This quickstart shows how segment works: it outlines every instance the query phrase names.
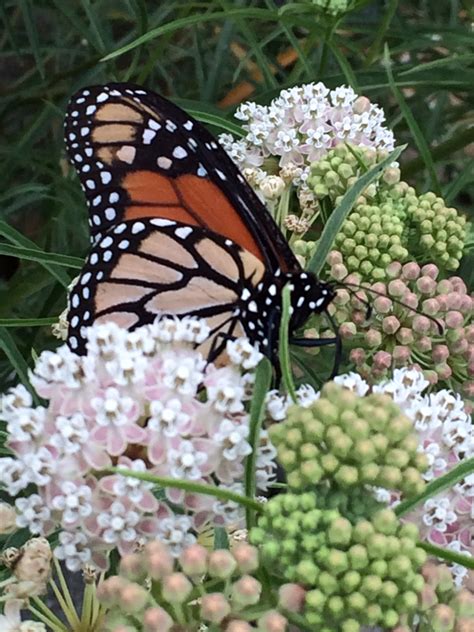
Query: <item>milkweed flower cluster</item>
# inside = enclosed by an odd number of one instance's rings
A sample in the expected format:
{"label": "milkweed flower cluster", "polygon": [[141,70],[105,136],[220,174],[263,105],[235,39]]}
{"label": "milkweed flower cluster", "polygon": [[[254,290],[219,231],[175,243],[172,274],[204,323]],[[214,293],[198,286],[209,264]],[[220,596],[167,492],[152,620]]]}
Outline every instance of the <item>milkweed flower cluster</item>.
{"label": "milkweed flower cluster", "polygon": [[[165,499],[157,500],[152,483],[113,473],[105,474],[101,471],[114,465],[137,472],[215,485],[243,494],[244,460],[252,449],[248,442],[249,418],[245,408],[253,380],[252,372],[262,356],[244,338],[228,343],[229,364],[221,368],[209,364],[194,347],[206,339],[210,331],[205,323],[192,318],[164,319],[129,332],[112,323],[96,325],[88,330],[87,355],[81,356],[72,353],[66,345],[40,355],[30,379],[39,396],[50,401],[47,406],[34,406],[30,393],[20,385],[3,396],[1,417],[7,422],[7,446],[13,455],[0,459],[0,479],[9,496],[16,497],[17,526],[28,527],[32,534],[47,535],[59,529],[59,543],[54,552],[74,572],[89,562],[105,569],[108,551],[116,548],[122,554],[130,552],[141,539],[159,538],[168,543],[177,556],[183,546],[195,541],[193,533],[211,523],[224,526],[238,524],[242,517],[241,508],[233,503],[168,487]],[[266,489],[274,474],[274,448],[263,430],[256,455],[257,478],[260,489]],[[180,504],[184,513],[176,514],[169,508],[169,502]]]}
{"label": "milkweed flower cluster", "polygon": [[[463,252],[466,236],[466,219],[432,192],[417,195],[415,189],[400,180],[400,170],[392,165],[383,171],[380,177],[363,192],[335,239],[335,249],[341,252],[344,263],[349,272],[359,272],[365,281],[386,280],[386,267],[395,260],[403,262],[411,258],[422,263],[434,263],[443,270],[454,270],[458,268]],[[387,155],[386,151],[372,148],[341,145],[329,151],[325,157],[312,164],[307,183],[318,200],[328,199],[336,207],[342,197],[363,174],[366,170],[381,162]]]}
{"label": "milkweed flower cluster", "polygon": [[383,487],[403,492],[407,496],[420,494],[424,487],[422,473],[428,466],[427,458],[418,452],[418,443],[411,420],[401,413],[399,406],[387,395],[375,393],[362,397],[334,383],[327,383],[321,391],[319,399],[306,409],[296,405],[288,408],[286,420],[270,427],[270,437],[277,450],[278,459],[285,470],[289,487],[298,491],[324,482],[333,484],[347,490],[376,483]]}
{"label": "milkweed flower cluster", "polygon": [[[470,398],[474,395],[474,326],[472,321],[474,300],[468,293],[464,282],[459,276],[439,280],[440,270],[432,263],[421,267],[415,262],[406,263],[394,262],[387,267],[388,281],[366,285],[381,295],[375,295],[363,289],[351,293],[345,289],[340,290],[330,309],[346,344],[351,347],[350,358],[359,373],[366,379],[378,379],[388,376],[390,371],[398,367],[416,365],[422,368],[431,383],[460,391]],[[361,284],[361,279],[357,274],[349,275],[340,253],[332,252],[329,256],[332,274],[339,279],[344,278],[347,283]],[[358,299],[366,300],[373,306],[374,316],[367,320],[367,304]]]}
{"label": "milkweed flower cluster", "polygon": [[[362,475],[374,466],[373,452],[369,449],[370,460],[364,463],[361,450],[340,451],[348,445],[341,428],[351,418],[350,431],[353,435],[366,424],[377,423],[378,414],[353,416],[355,411],[364,412],[364,400],[371,401],[374,395],[390,397],[399,410],[411,423],[412,431],[402,451],[390,444],[390,436],[382,438],[387,452],[381,452],[381,439],[374,436],[374,446],[389,464],[388,471],[393,484],[385,484],[384,488],[378,486],[372,491],[377,502],[394,505],[403,497],[400,493],[405,486],[405,498],[419,486],[418,471],[427,483],[447,473],[460,462],[474,456],[474,429],[461,396],[445,389],[426,394],[429,383],[420,371],[413,367],[393,370],[393,376],[375,385],[369,383],[355,372],[336,377],[334,382],[356,394],[360,403],[345,411],[344,396],[339,401],[340,422],[335,422],[334,440],[315,446],[305,442],[305,437],[317,431],[327,434],[327,425],[321,421],[320,410],[328,409],[325,393],[335,387],[329,383],[322,391],[307,398],[303,408],[292,407],[288,398],[272,393],[268,410],[271,417],[280,420],[287,417],[288,421],[270,427],[273,439],[289,472],[288,482],[296,481],[300,489],[304,490],[300,483],[306,483],[306,489],[311,486],[311,480],[305,478],[305,473],[316,469],[322,482],[334,484],[343,489],[328,468],[332,467],[337,471],[348,465],[347,474],[364,483],[365,495],[357,496],[355,483],[348,488],[346,476],[338,476],[350,493],[350,502],[344,506],[345,515],[367,515],[367,489]],[[472,516],[474,512],[474,476],[468,475],[454,486],[427,500],[404,518],[417,526],[423,539],[428,542],[467,555],[474,555],[474,546],[472,540]],[[466,567],[454,563],[452,570],[456,585],[460,586],[467,577]],[[408,486],[408,480],[402,473],[403,467],[409,469],[410,453],[417,464],[410,480],[416,480],[416,486]],[[324,492],[318,492],[319,503],[324,496]],[[279,430],[286,426],[287,432]],[[404,462],[400,469],[400,458]],[[301,423],[298,432],[298,419]]]}
{"label": "milkweed flower cluster", "polygon": [[418,595],[425,583],[419,571],[427,556],[417,545],[418,531],[416,525],[400,523],[393,511],[387,508],[380,509],[367,518],[350,519],[336,508],[322,504],[318,492],[307,492],[295,494],[289,493],[274,497],[264,507],[263,515],[258,521],[258,526],[250,530],[250,541],[261,548],[262,561],[270,569],[276,568],[288,582],[299,582],[306,590],[303,615],[312,629],[359,631],[363,625],[381,625],[385,628],[396,626],[402,614],[415,612],[418,602]]}
{"label": "milkweed flower cluster", "polygon": [[[246,135],[241,139],[236,140],[229,134],[222,134],[219,139],[225,150],[243,172],[248,181],[270,206],[279,199],[290,184],[294,184],[298,190],[299,201],[303,215],[313,215],[317,207],[314,195],[306,184],[310,163],[322,158],[334,147],[348,142],[356,146],[364,146],[390,150],[394,147],[393,133],[384,125],[385,117],[383,110],[363,96],[358,96],[351,87],[341,86],[331,90],[321,82],[306,84],[284,90],[267,106],[249,102],[240,106],[234,116],[242,122]],[[284,225],[285,217],[279,217],[280,222]]]}
{"label": "milkweed flower cluster", "polygon": [[[104,632],[115,632],[119,630],[151,632],[170,632],[178,629],[184,632],[197,632],[203,629],[218,629],[224,632],[251,632],[256,624],[261,632],[286,632],[288,620],[270,604],[277,600],[277,591],[271,595],[254,575],[259,568],[259,555],[256,548],[246,543],[239,543],[231,550],[216,550],[211,552],[196,543],[184,548],[176,561],[169,546],[155,540],[146,545],[142,552],[126,555],[121,562],[119,575],[111,576],[100,584],[97,593],[100,601],[108,610],[103,623]],[[291,595],[286,595],[285,603],[290,601]],[[295,590],[299,593],[300,589],[296,585]],[[147,582],[150,589],[144,588]]]}

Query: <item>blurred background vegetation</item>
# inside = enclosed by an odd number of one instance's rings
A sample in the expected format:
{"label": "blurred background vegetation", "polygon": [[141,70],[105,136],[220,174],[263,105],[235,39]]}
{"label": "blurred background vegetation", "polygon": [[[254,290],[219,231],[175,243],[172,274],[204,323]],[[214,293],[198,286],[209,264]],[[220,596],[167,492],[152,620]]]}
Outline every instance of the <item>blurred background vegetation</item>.
{"label": "blurred background vegetation", "polygon": [[[165,94],[212,126],[213,131],[235,130],[232,114],[239,103],[249,99],[266,104],[283,88],[305,82],[322,81],[332,88],[345,83],[383,107],[398,142],[410,144],[402,157],[403,176],[421,192],[431,190],[441,194],[454,206],[472,217],[474,191],[474,10],[471,0],[384,0],[339,0],[339,5],[348,5],[348,11],[335,17],[318,7],[324,0],[292,2],[228,0],[67,0],[2,0],[0,7],[0,127],[0,391],[23,376],[35,353],[56,343],[46,322],[53,322],[66,305],[66,286],[77,273],[77,260],[58,259],[43,252],[83,258],[89,246],[85,205],[76,177],[66,161],[62,134],[64,110],[69,96],[81,86],[113,80],[137,82]],[[460,273],[470,283],[474,277],[474,256],[467,251]],[[391,60],[392,80],[383,59],[388,50]]]}

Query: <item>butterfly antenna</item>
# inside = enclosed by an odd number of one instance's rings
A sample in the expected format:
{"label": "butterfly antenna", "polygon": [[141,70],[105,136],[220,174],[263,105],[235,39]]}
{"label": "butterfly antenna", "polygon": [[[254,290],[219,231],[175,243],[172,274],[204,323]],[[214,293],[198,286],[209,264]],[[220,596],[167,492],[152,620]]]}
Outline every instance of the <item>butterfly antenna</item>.
{"label": "butterfly antenna", "polygon": [[444,334],[444,329],[440,321],[432,316],[428,315],[396,298],[387,295],[377,290],[354,283],[342,281],[334,284],[334,287],[338,288],[339,287],[347,290],[350,294],[355,296],[360,301],[367,305],[370,309],[370,314],[372,313],[373,309],[371,305],[366,301],[357,296],[357,293],[348,286],[350,286],[381,297],[387,298],[393,302],[409,310],[425,317],[432,321],[436,326],[440,335]]}

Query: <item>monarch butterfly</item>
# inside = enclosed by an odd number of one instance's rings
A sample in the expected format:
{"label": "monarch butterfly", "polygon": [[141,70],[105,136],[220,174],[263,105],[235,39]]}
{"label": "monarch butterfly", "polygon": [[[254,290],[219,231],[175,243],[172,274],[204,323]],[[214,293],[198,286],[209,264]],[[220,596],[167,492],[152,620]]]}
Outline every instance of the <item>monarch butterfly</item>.
{"label": "monarch butterfly", "polygon": [[[68,341],[70,348],[77,353],[85,353],[86,328],[92,324],[112,320],[129,330],[154,321],[159,314],[179,316],[192,315],[205,318],[212,329],[205,353],[211,361],[221,354],[229,337],[245,335],[275,361],[283,288],[289,282],[292,286],[292,312],[290,328],[293,333],[312,313],[325,311],[335,294],[335,288],[303,270],[272,217],[231,160],[208,130],[178,107],[162,97],[144,88],[126,83],[111,83],[80,90],[70,101],[65,120],[65,139],[69,157],[79,176],[89,206],[92,249],[70,297]],[[318,343],[334,343],[333,338]]]}

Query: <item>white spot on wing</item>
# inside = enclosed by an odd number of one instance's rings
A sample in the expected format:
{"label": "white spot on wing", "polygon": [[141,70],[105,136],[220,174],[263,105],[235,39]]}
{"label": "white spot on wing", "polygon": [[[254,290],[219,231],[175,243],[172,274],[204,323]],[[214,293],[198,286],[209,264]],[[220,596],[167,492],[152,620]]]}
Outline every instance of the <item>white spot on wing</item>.
{"label": "white spot on wing", "polygon": [[193,127],[193,122],[190,120],[189,120],[185,122],[187,123],[182,124],[184,125],[182,126],[189,131],[191,131]]}
{"label": "white spot on wing", "polygon": [[162,227],[175,225],[176,222],[169,220],[161,218],[158,218],[150,220],[150,223],[156,226]]}
{"label": "white spot on wing", "polygon": [[175,234],[179,237],[183,239],[184,239],[190,234],[194,231],[191,227],[180,227],[175,230]]}
{"label": "white spot on wing", "polygon": [[180,159],[182,159],[188,156],[188,154],[186,150],[181,146],[176,146],[173,150],[172,154],[175,158]]}
{"label": "white spot on wing", "polygon": [[170,158],[163,156],[161,156],[157,158],[157,166],[163,169],[168,169],[170,168],[172,164],[172,160]]}
{"label": "white spot on wing", "polygon": [[150,129],[145,129],[142,136],[144,145],[145,144],[150,144],[156,135],[156,132]]}

